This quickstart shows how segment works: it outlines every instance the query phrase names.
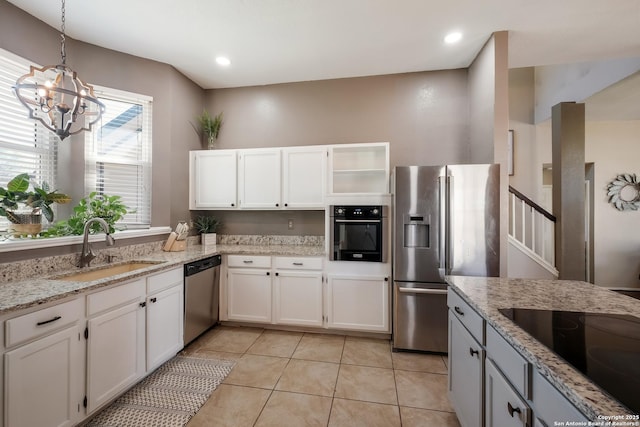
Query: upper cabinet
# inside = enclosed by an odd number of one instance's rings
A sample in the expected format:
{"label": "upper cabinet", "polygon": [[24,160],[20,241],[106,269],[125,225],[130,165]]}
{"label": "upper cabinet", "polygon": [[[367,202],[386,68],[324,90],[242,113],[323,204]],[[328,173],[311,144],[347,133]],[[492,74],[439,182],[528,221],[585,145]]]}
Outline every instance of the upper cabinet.
{"label": "upper cabinet", "polygon": [[308,146],[306,147],[292,147],[283,149],[283,167],[282,171],[283,191],[283,203],[285,208],[304,209],[324,209],[324,196],[326,192],[326,170],[327,148],[323,146]]}
{"label": "upper cabinet", "polygon": [[255,149],[253,150],[241,150],[239,156],[239,183],[238,190],[239,204],[241,208],[252,209],[276,209],[281,207],[281,149]]}
{"label": "upper cabinet", "polygon": [[328,195],[369,194],[389,194],[389,143],[364,143],[321,146],[304,146],[277,148],[230,150],[202,150],[190,152],[190,209],[304,209],[325,209]]}
{"label": "upper cabinet", "polygon": [[190,151],[190,209],[208,209],[233,208],[237,207],[237,150],[201,150],[201,151]]}
{"label": "upper cabinet", "polygon": [[364,193],[385,194],[389,193],[389,143],[366,143],[364,144],[346,144],[330,146],[330,161],[329,190],[330,194]]}

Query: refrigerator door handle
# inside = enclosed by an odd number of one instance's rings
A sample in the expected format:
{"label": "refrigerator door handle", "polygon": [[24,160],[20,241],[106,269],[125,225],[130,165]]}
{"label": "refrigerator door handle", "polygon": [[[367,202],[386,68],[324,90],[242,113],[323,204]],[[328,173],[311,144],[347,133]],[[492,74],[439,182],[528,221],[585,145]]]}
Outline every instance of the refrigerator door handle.
{"label": "refrigerator door handle", "polygon": [[447,290],[445,289],[435,289],[417,288],[399,287],[398,290],[401,293],[427,294],[440,295],[447,295]]}
{"label": "refrigerator door handle", "polygon": [[446,252],[447,220],[447,177],[445,176],[438,177],[439,191],[439,204],[440,210],[438,222],[439,230],[438,253],[439,264],[438,269],[440,277],[443,281],[446,273],[447,263],[446,264],[447,256]]}

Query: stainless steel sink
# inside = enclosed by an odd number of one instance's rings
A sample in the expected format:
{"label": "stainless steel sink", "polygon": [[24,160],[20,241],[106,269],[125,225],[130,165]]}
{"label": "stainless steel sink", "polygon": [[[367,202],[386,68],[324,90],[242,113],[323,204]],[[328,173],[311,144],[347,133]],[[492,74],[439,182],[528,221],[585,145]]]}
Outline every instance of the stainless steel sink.
{"label": "stainless steel sink", "polygon": [[80,281],[85,282],[97,280],[138,270],[162,263],[164,261],[138,261],[136,260],[118,264],[100,267],[87,271],[83,271],[76,273],[66,274],[52,278],[55,280],[70,281]]}

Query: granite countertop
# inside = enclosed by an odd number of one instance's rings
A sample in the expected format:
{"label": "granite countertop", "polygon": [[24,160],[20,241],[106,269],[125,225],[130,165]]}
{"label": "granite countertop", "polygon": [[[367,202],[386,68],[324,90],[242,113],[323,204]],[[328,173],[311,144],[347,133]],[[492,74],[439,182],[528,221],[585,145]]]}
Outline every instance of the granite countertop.
{"label": "granite countertop", "polygon": [[[84,292],[91,291],[125,281],[175,268],[184,264],[218,254],[242,254],[296,256],[325,256],[325,246],[293,245],[260,245],[226,244],[212,246],[188,245],[185,251],[175,252],[169,252],[159,251],[118,261],[111,264],[97,264],[89,268],[60,271],[45,277],[35,277],[0,284],[0,316],[13,312],[64,298]],[[96,270],[125,263],[132,260],[150,263],[149,266],[134,271],[116,275],[101,279],[83,282],[79,281],[57,280],[55,279],[76,273]]]}
{"label": "granite countertop", "polygon": [[502,308],[520,308],[573,311],[583,311],[597,313],[629,314],[640,318],[640,301],[585,282],[560,280],[517,279],[450,276],[446,280],[456,292],[485,318],[487,322],[505,337],[524,357],[586,416],[592,420],[598,420],[598,416],[626,415],[634,413],[604,392],[585,376],[498,311]]}

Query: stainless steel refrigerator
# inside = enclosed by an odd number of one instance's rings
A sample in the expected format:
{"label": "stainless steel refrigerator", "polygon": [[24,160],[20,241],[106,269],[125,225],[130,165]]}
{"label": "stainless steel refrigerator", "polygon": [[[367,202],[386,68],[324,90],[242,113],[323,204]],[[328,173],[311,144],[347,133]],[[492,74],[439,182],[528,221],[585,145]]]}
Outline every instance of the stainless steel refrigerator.
{"label": "stainless steel refrigerator", "polygon": [[447,312],[445,275],[499,276],[499,164],[488,165],[398,166],[394,172],[394,216],[393,287],[393,348],[443,353],[447,352]]}

